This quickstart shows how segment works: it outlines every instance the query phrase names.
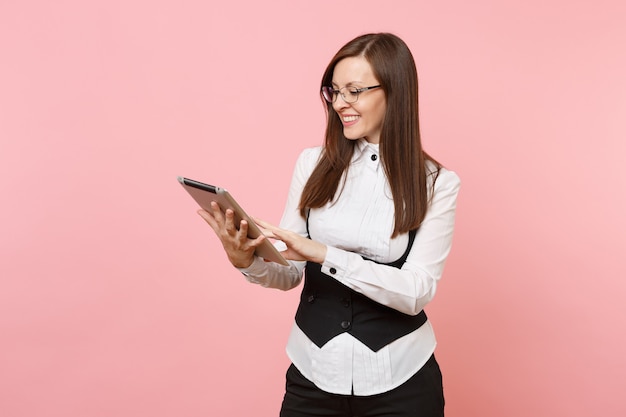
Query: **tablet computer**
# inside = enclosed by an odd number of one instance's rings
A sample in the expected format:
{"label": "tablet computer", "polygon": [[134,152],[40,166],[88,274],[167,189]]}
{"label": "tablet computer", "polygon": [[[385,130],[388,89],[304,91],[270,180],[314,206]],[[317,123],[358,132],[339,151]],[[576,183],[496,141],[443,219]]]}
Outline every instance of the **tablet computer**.
{"label": "tablet computer", "polygon": [[[261,235],[261,231],[254,221],[250,218],[226,189],[204,183],[183,177],[178,177],[178,181],[201,207],[208,212],[212,211],[210,204],[213,201],[217,202],[223,212],[230,208],[234,213],[234,223],[238,229],[242,219],[248,221],[248,237],[253,239]],[[284,265],[289,265],[288,263],[268,238],[260,246],[256,248],[255,254],[265,259]]]}

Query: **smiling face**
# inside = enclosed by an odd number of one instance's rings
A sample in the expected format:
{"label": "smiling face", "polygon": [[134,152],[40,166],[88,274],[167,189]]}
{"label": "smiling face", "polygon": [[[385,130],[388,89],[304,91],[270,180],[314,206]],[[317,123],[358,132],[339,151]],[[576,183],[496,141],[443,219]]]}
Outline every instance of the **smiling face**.
{"label": "smiling face", "polygon": [[[356,103],[346,103],[339,93],[332,107],[342,120],[344,136],[353,140],[364,138],[371,143],[379,143],[381,132],[386,110],[386,101],[385,94],[382,88],[378,88],[361,92]],[[333,70],[332,84],[333,88],[338,90],[344,87],[360,89],[380,84],[373,73],[371,66],[365,58],[359,56],[346,58],[338,62]]]}

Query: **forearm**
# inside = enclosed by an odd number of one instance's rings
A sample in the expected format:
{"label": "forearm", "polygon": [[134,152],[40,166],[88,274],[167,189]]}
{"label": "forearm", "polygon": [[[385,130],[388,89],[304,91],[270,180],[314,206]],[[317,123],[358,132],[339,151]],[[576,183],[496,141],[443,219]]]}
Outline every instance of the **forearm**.
{"label": "forearm", "polygon": [[267,288],[273,288],[285,291],[297,287],[302,278],[302,270],[305,263],[295,262],[290,262],[290,266],[285,266],[277,264],[273,262],[265,262],[262,258],[256,257],[251,265],[246,268],[238,268],[249,282],[260,285]]}
{"label": "forearm", "polygon": [[432,300],[436,289],[437,279],[424,271],[420,271],[406,265],[401,269],[388,265],[377,263],[363,259],[360,255],[335,248],[329,248],[326,259],[322,266],[322,272],[332,277],[352,289],[379,303],[409,315],[415,315],[422,311],[425,305]]}
{"label": "forearm", "polygon": [[446,259],[451,249],[454,227],[456,203],[460,183],[456,174],[448,172],[440,178],[430,209],[418,230],[414,241],[406,260],[400,269],[390,266],[363,259],[360,255],[330,246],[328,248],[322,271],[355,290],[380,303],[407,314],[418,314],[434,296],[438,282],[442,275]]}

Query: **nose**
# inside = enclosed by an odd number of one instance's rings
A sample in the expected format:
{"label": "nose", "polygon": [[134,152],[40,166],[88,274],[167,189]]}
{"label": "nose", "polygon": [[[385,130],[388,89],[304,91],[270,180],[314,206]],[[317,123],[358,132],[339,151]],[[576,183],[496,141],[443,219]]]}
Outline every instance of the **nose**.
{"label": "nose", "polygon": [[341,110],[346,108],[350,106],[350,104],[345,101],[342,94],[337,94],[337,96],[336,100],[332,104],[335,111],[339,112]]}

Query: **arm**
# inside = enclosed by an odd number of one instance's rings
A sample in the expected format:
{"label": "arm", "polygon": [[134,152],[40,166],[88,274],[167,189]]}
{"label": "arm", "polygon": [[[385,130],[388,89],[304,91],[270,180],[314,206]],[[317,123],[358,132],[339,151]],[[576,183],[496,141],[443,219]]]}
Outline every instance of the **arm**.
{"label": "arm", "polygon": [[443,170],[437,180],[431,206],[418,232],[409,256],[401,269],[365,260],[357,254],[329,246],[322,267],[322,272],[333,277],[345,285],[380,303],[407,314],[415,315],[419,313],[435,294],[437,283],[442,274],[445,261],[450,251],[452,241],[456,204],[460,183],[458,176],[452,172]]}
{"label": "arm", "polygon": [[255,239],[251,239],[247,237],[248,226],[246,220],[241,221],[239,231],[234,224],[234,213],[229,208],[223,215],[217,202],[211,202],[211,211],[199,210],[199,214],[212,228],[221,242],[231,264],[242,272],[250,282],[259,284],[264,286],[287,290],[297,286],[301,279],[303,266],[291,261],[289,266],[280,265],[273,262],[267,262],[254,254],[256,247],[267,238],[264,234]]}
{"label": "arm", "polygon": [[[298,207],[302,191],[319,157],[321,148],[312,148],[303,150],[296,163],[292,178],[285,209],[280,224],[281,229],[289,230],[292,235],[301,238],[307,236],[306,221],[300,215]],[[248,268],[239,268],[249,282],[255,283],[267,287],[288,290],[297,286],[302,278],[302,272],[305,265],[304,258],[290,254],[290,248],[287,246],[287,252],[282,252],[286,259],[290,260],[291,266],[287,267],[270,262],[265,262],[257,256]],[[280,239],[282,237],[272,234],[271,229],[264,229],[264,235]],[[269,225],[261,220],[256,221],[261,227]],[[306,239],[299,239],[305,243],[313,241]]]}
{"label": "arm", "polygon": [[363,259],[359,254],[326,245],[306,238],[299,234],[260,221],[260,226],[265,227],[267,235],[283,240],[289,249],[287,259],[300,259],[321,263],[323,272],[349,287],[380,303],[407,314],[417,315],[434,296],[437,284],[442,274],[444,265],[451,248],[457,197],[460,185],[459,177],[451,171],[442,172],[436,183],[435,192],[431,206],[419,230],[407,259],[401,269]]}

